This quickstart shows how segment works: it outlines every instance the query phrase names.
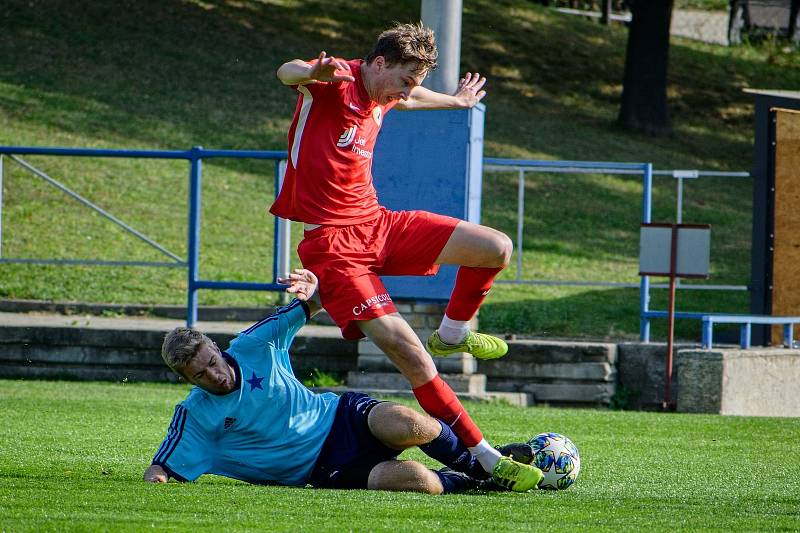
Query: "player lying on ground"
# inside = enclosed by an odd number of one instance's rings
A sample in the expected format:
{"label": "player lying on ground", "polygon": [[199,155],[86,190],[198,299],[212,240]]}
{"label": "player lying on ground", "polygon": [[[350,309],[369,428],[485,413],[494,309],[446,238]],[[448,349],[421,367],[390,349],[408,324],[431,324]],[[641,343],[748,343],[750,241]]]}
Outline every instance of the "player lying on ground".
{"label": "player lying on ground", "polygon": [[[424,211],[391,212],[379,204],[371,173],[372,151],[385,114],[393,108],[412,110],[471,108],[485,96],[483,76],[467,72],[453,95],[442,94],[420,86],[429,71],[436,67],[437,49],[432,31],[419,24],[399,24],[382,33],[365,60],[342,60],[323,53],[311,61],[294,59],[278,67],[277,78],[300,93],[289,133],[288,163],[282,190],[270,210],[276,216],[305,223],[305,233],[297,251],[304,267],[319,276],[321,302],[348,340],[367,336],[385,353],[408,380],[420,405],[428,414],[449,424],[487,471],[510,487],[523,491],[535,486],[538,473],[519,464],[501,460],[501,456],[488,444],[451,389],[440,377],[426,350],[437,357],[465,351],[480,359],[503,357],[508,347],[502,339],[471,331],[468,326],[489,291],[496,275],[507,265],[513,249],[509,237],[491,228]],[[401,317],[381,281],[379,275],[434,275],[442,263],[460,265],[451,297],[440,326],[423,345],[408,323]]]}
{"label": "player lying on ground", "polygon": [[[297,294],[296,300],[242,332],[223,352],[206,335],[188,328],[177,328],[166,335],[161,356],[173,370],[195,386],[186,399],[176,407],[167,435],[143,477],[148,482],[166,482],[169,477],[182,481],[194,480],[203,474],[216,474],[258,484],[309,485],[320,488],[361,488],[414,491],[438,494],[478,488],[479,481],[489,476],[447,424],[401,405],[377,401],[363,394],[349,392],[339,396],[332,393],[316,394],[301,384],[292,373],[288,350],[296,333],[320,307],[312,298],[318,281],[310,271],[296,270],[289,278],[289,291]],[[451,469],[433,472],[419,462],[395,460],[402,450],[415,446]],[[527,444],[516,444],[500,449],[500,453],[512,453],[525,464],[532,460],[532,451]]]}

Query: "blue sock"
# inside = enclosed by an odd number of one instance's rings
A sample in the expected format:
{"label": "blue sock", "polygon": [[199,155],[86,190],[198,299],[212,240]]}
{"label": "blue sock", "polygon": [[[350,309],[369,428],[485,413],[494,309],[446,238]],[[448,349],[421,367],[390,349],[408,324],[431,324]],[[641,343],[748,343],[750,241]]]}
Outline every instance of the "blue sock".
{"label": "blue sock", "polygon": [[462,492],[476,488],[478,482],[474,479],[462,473],[451,470],[449,471],[435,471],[442,484],[444,494]]}
{"label": "blue sock", "polygon": [[490,477],[485,470],[469,451],[465,445],[460,441],[449,426],[441,421],[439,421],[442,428],[441,433],[432,441],[419,447],[425,454],[454,470],[465,473],[471,477],[480,480]]}

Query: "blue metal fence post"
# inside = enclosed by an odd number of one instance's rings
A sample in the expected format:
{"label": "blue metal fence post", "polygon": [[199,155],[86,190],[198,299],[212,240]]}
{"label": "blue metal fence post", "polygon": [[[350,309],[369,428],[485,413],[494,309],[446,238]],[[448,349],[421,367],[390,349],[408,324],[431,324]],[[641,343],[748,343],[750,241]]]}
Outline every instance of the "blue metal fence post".
{"label": "blue metal fence post", "polygon": [[[288,272],[283,273],[279,272],[279,256],[281,253],[281,245],[280,241],[281,235],[281,227],[280,218],[276,216],[274,219],[274,234],[275,238],[273,240],[273,263],[272,268],[273,280],[277,279],[278,276],[288,274]],[[276,200],[282,186],[280,167],[280,161],[275,161],[274,178],[275,176],[275,196]]]}
{"label": "blue metal fence post", "polygon": [[740,329],[740,346],[742,349],[746,349],[750,348],[751,342],[752,326],[749,322],[742,325]]}
{"label": "blue metal fence post", "polygon": [[701,344],[704,349],[711,349],[713,342],[713,317],[705,316],[702,320],[702,339]]}
{"label": "blue metal fence post", "polygon": [[188,241],[188,255],[187,259],[188,271],[188,279],[187,288],[188,292],[187,313],[187,327],[192,327],[197,320],[197,287],[199,263],[200,229],[201,210],[200,212],[201,196],[202,161],[200,154],[202,147],[196,146],[191,149],[190,168],[189,202]]}
{"label": "blue metal fence post", "polygon": [[[650,283],[649,276],[641,276],[640,285],[640,340],[646,343],[650,341],[650,319],[645,315],[649,310],[649,296]],[[648,163],[644,165],[643,186],[643,206],[642,223],[651,223],[652,203],[652,163]]]}
{"label": "blue metal fence post", "polygon": [[790,349],[793,348],[793,332],[794,324],[790,322],[783,325],[783,329],[784,343],[785,347]]}

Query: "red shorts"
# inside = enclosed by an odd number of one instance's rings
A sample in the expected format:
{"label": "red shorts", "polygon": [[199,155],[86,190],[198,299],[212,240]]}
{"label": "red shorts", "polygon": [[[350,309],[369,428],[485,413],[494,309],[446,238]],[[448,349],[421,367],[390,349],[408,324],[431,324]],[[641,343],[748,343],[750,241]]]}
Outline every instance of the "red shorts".
{"label": "red shorts", "polygon": [[354,340],[364,336],[357,324],[358,320],[369,320],[398,311],[378,276],[383,275],[435,275],[440,267],[435,262],[459,222],[455,218],[423,211],[391,211],[383,209],[377,219],[350,226],[323,226],[306,232],[297,250],[303,266],[318,276],[321,304],[341,329],[344,338]]}

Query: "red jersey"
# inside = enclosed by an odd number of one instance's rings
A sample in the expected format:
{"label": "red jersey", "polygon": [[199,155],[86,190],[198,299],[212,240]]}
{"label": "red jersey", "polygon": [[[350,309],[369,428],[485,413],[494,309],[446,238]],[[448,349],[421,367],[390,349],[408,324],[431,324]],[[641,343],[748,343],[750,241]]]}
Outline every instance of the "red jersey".
{"label": "red jersey", "polygon": [[318,82],[295,87],[300,94],[288,136],[288,163],[282,188],[270,211],[274,215],[291,220],[323,225],[352,225],[372,220],[377,216],[380,209],[371,174],[373,148],[385,113],[394,106],[395,100],[384,106],[370,100],[361,73],[362,60],[350,60],[349,64],[355,81],[334,83]]}

